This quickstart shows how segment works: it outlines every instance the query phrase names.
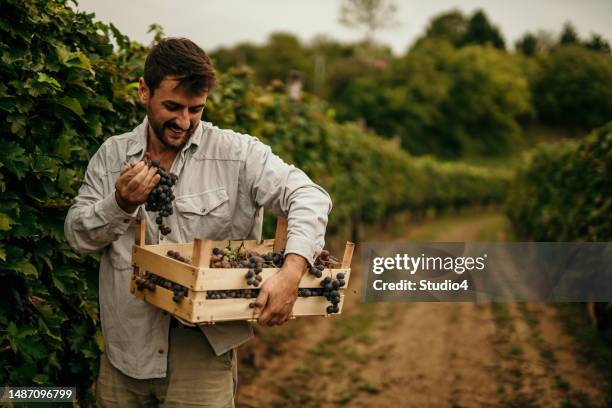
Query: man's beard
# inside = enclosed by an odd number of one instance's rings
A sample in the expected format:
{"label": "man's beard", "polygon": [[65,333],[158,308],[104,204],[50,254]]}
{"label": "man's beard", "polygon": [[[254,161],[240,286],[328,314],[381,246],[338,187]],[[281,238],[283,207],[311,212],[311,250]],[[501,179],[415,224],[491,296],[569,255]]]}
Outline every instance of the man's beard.
{"label": "man's beard", "polygon": [[167,148],[174,150],[179,150],[183,148],[188,142],[194,132],[196,126],[195,126],[190,123],[189,127],[186,131],[183,142],[179,145],[174,145],[166,138],[165,134],[165,130],[168,129],[172,132],[172,129],[176,130],[185,131],[172,120],[167,121],[162,124],[151,120],[151,116],[149,116],[149,123],[157,139]]}

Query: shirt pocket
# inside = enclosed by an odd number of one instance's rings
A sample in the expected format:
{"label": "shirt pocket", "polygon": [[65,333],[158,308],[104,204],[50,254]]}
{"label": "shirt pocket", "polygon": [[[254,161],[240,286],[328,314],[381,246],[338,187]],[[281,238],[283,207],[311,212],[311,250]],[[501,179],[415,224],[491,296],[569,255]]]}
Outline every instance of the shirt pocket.
{"label": "shirt pocket", "polygon": [[215,240],[224,240],[228,238],[230,234],[231,220],[230,213],[229,198],[226,190],[223,186],[215,189],[193,194],[184,195],[176,197],[175,203],[182,236],[187,242],[191,241],[195,238],[203,238]]}

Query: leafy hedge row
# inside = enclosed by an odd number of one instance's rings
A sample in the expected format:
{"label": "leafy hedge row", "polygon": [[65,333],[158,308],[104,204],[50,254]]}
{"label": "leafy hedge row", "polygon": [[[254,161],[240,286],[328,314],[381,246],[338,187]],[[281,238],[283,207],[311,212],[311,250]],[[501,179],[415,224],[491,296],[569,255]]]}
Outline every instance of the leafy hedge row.
{"label": "leafy hedge row", "polygon": [[[144,111],[136,102],[133,82],[140,76],[146,48],[130,41],[113,27],[94,21],[92,15],[75,13],[62,0],[1,0],[3,17],[0,21],[0,70],[3,80],[0,84],[0,192],[0,352],[0,385],[76,385],[82,401],[90,397],[88,391],[97,370],[98,357],[103,348],[97,304],[98,257],[76,255],[64,241],[63,223],[68,208],[80,185],[87,162],[106,137],[132,129],[142,118]],[[508,179],[507,175],[460,164],[443,164],[427,158],[413,159],[391,143],[363,131],[355,125],[338,125],[322,102],[308,97],[301,103],[288,101],[278,86],[265,90],[254,86],[246,69],[222,75],[221,85],[210,95],[207,118],[218,125],[257,135],[286,160],[302,168],[331,193],[335,204],[330,226],[333,230],[358,213],[368,222],[376,222],[396,210],[457,206],[501,200]]]}
{"label": "leafy hedge row", "polygon": [[[66,212],[80,185],[86,164],[106,136],[119,133],[139,122],[142,114],[128,85],[134,77],[127,62],[145,48],[131,43],[112,28],[92,20],[92,16],[74,13],[63,1],[25,1],[3,0],[1,4],[0,35],[0,132],[2,139],[0,150],[0,327],[0,383],[4,385],[76,385],[83,399],[86,395],[103,345],[98,312],[98,262],[95,256],[79,256],[65,243],[63,229]],[[120,45],[114,52],[111,37]]]}
{"label": "leafy hedge row", "polygon": [[[607,242],[612,240],[612,121],[605,126],[594,131],[585,139],[579,142],[571,142],[560,145],[543,147],[533,152],[523,169],[520,170],[510,192],[507,205],[507,213],[519,237],[536,241],[582,241]],[[597,329],[612,336],[612,302],[594,304],[594,311],[597,321]]]}
{"label": "leafy hedge row", "polygon": [[579,142],[570,142],[559,145],[547,146],[534,151],[524,167],[519,171],[510,193],[507,208],[507,212],[519,236],[537,241],[610,241],[612,237],[612,143],[612,121],[605,126],[592,132],[587,138]]}

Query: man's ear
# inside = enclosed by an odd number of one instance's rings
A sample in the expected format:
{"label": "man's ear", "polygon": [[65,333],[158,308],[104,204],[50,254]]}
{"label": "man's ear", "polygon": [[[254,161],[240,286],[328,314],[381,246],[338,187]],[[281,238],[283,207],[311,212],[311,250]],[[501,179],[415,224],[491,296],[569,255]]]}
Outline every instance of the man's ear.
{"label": "man's ear", "polygon": [[150,90],[145,81],[143,77],[139,78],[138,88],[138,92],[139,98],[141,103],[146,104],[149,102],[150,94]]}

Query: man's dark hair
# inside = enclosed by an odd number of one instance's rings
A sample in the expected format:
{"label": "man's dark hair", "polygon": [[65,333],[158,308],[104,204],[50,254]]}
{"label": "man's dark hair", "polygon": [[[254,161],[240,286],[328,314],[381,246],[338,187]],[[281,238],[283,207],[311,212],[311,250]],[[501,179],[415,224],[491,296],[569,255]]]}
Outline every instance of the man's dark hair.
{"label": "man's dark hair", "polygon": [[144,80],[149,88],[152,96],[164,78],[171,77],[179,81],[178,86],[191,95],[201,94],[210,90],[215,84],[216,76],[209,57],[202,49],[189,39],[183,38],[165,38],[152,47],[145,61],[144,74]]}

